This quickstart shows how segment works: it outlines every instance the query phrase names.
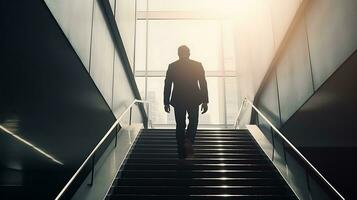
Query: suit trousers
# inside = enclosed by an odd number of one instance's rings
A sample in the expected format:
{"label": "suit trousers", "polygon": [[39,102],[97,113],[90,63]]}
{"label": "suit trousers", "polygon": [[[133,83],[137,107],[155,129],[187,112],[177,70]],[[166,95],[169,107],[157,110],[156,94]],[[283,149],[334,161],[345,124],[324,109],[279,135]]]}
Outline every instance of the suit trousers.
{"label": "suit trousers", "polygon": [[[178,155],[180,159],[182,159],[186,157],[184,146],[185,141],[186,137],[188,139],[194,144],[195,137],[197,129],[198,123],[199,111],[199,107],[198,105],[192,106],[179,106],[177,105],[173,108],[175,109],[176,131],[176,135]],[[186,114],[188,114],[189,123],[186,131]]]}

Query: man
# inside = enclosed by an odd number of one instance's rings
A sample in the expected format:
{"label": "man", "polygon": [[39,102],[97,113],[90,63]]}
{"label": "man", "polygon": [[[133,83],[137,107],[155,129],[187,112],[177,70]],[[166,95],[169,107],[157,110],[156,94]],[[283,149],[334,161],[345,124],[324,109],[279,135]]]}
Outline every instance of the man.
{"label": "man", "polygon": [[[193,154],[193,149],[192,145],[194,142],[198,123],[199,111],[199,106],[201,105],[202,114],[206,113],[208,109],[208,98],[207,83],[205,77],[205,72],[201,63],[193,60],[189,59],[190,51],[187,46],[183,45],[178,48],[178,53],[179,59],[169,65],[166,75],[164,90],[164,109],[168,114],[170,111],[170,104],[174,107],[176,124],[176,137],[178,148],[178,153],[179,159],[192,158]],[[189,124],[186,132],[186,112],[188,114]],[[172,96],[171,93],[172,84],[173,85]]]}

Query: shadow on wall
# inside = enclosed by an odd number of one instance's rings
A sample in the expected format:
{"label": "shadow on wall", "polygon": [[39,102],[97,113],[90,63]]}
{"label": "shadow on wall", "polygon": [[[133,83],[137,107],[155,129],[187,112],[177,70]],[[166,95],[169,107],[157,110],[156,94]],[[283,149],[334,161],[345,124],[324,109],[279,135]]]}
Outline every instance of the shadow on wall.
{"label": "shadow on wall", "polygon": [[43,1],[37,0],[29,2],[18,2],[7,0],[0,3],[2,9],[0,20],[2,43],[1,48],[2,56],[1,61],[2,71],[0,75],[0,123],[53,156],[65,165],[58,165],[47,158],[8,135],[1,134],[1,148],[0,152],[2,157],[0,164],[3,170],[0,172],[2,185],[12,180],[12,169],[17,170],[21,175],[16,184],[27,198],[43,187],[36,187],[46,183],[44,194],[47,194],[46,198],[54,196],[58,189],[64,184],[83,161],[85,157],[108,129],[115,119],[113,114],[95,85],[75,52]]}

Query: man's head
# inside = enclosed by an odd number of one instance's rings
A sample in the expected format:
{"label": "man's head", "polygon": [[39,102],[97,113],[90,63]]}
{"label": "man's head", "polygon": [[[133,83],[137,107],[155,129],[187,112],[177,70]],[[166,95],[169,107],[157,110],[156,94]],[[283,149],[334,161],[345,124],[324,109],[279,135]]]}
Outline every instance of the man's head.
{"label": "man's head", "polygon": [[190,49],[185,45],[183,45],[179,47],[178,50],[178,55],[180,59],[188,59],[190,55]]}

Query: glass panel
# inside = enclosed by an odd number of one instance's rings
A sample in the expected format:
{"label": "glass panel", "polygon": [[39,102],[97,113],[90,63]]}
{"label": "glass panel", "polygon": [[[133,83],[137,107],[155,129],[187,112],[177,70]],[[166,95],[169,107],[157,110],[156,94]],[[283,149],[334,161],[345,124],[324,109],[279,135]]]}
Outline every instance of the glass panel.
{"label": "glass panel", "polygon": [[227,72],[229,70],[232,71],[236,71],[235,58],[235,48],[234,44],[235,44],[234,36],[233,25],[231,21],[223,21],[222,24],[222,44],[223,52],[224,68]]}
{"label": "glass panel", "polygon": [[[146,36],[146,20],[137,20],[136,47],[136,65],[135,67],[136,75],[142,77],[137,79],[140,91],[144,99],[146,91],[147,98],[151,103],[150,113],[153,124],[163,124],[161,125],[175,124],[173,112],[169,115],[164,112],[162,107],[164,78],[168,65],[178,59],[177,52],[177,48],[181,45],[187,45],[191,51],[191,59],[196,60],[202,63],[207,73],[211,75],[207,78],[210,100],[208,113],[200,116],[200,123],[201,127],[207,125],[224,127],[228,124],[233,124],[238,111],[238,91],[236,77],[218,77],[224,75],[223,69],[232,73],[236,72],[233,24],[230,20],[189,20],[148,20],[148,33]],[[149,10],[154,11],[166,10],[170,12],[170,6],[176,10],[186,10],[193,7],[198,2],[188,1],[182,4],[182,1],[165,1],[149,0]],[[146,0],[138,0],[137,7],[139,11],[145,11],[146,7]],[[147,79],[147,87],[145,85],[146,55],[147,57],[147,72],[151,75]],[[201,1],[198,5],[205,7]],[[214,71],[217,76],[211,76]],[[146,44],[146,38],[148,38],[148,42]],[[179,3],[181,7],[175,4]]]}
{"label": "glass panel", "polygon": [[137,20],[136,27],[136,38],[135,57],[135,70],[145,70],[146,60],[146,21],[142,20]]}
{"label": "glass panel", "polygon": [[[163,95],[164,77],[148,77],[147,94],[147,99],[150,103],[150,117],[152,120],[153,124],[175,124],[174,109],[170,114],[166,114],[163,109]],[[209,104],[209,109],[207,113],[203,115],[200,115],[200,124],[224,124],[224,96],[219,93],[223,91],[219,89],[222,83],[223,78],[211,77],[207,79],[209,91],[209,95],[211,100]],[[136,78],[139,89],[143,94],[142,89],[145,83],[144,78]]]}
{"label": "glass panel", "polygon": [[150,103],[150,117],[152,121],[153,124],[175,124],[174,111],[172,107],[171,110],[170,114],[168,114],[164,111],[163,106],[163,95],[164,81],[165,77],[150,77],[149,79],[148,77],[147,88],[147,99]]}
{"label": "glass panel", "polygon": [[235,77],[226,77],[225,80],[225,87],[226,93],[225,91],[226,101],[226,112],[227,124],[233,124],[235,123],[235,119],[238,113],[238,104],[240,103],[238,99],[238,95],[237,78]]}
{"label": "glass panel", "polygon": [[231,58],[224,58],[224,63],[225,71],[230,71],[228,70],[232,71],[235,71],[236,67],[235,66],[235,60],[232,56]]}
{"label": "glass panel", "polygon": [[[211,12],[221,12],[228,11],[230,12],[235,11],[241,6],[246,4],[246,0],[190,0],[149,0],[149,10],[152,11],[188,11]],[[146,11],[146,0],[138,0],[138,5],[139,11]]]}
{"label": "glass panel", "polygon": [[146,11],[147,5],[147,1],[149,0],[136,0],[137,2],[137,11]]}
{"label": "glass panel", "polygon": [[193,0],[195,1],[189,0],[184,0],[184,4],[182,0],[178,1],[179,0],[149,0],[149,10],[152,11],[197,11],[210,4],[208,3],[217,0]]}
{"label": "glass panel", "polygon": [[221,45],[220,41],[221,37],[220,32],[220,24],[215,20],[207,20],[203,21],[197,20],[186,20],[182,21],[178,20],[157,20],[153,21],[149,21],[148,62],[148,70],[166,70],[169,63],[170,63],[178,59],[177,52],[177,48],[181,45],[187,45],[191,51],[191,58],[198,61],[202,62],[205,69],[208,70],[218,70],[220,66]]}
{"label": "glass panel", "polygon": [[145,99],[145,77],[137,77],[135,78],[138,89],[140,93],[142,99]]}
{"label": "glass panel", "polygon": [[202,115],[203,114],[200,115],[199,124],[211,124],[209,125],[216,124],[224,124],[224,96],[222,93],[223,90],[219,89],[223,87],[221,87],[222,82],[221,79],[223,78],[214,77],[211,77],[207,78],[207,84],[209,97],[208,112]]}

